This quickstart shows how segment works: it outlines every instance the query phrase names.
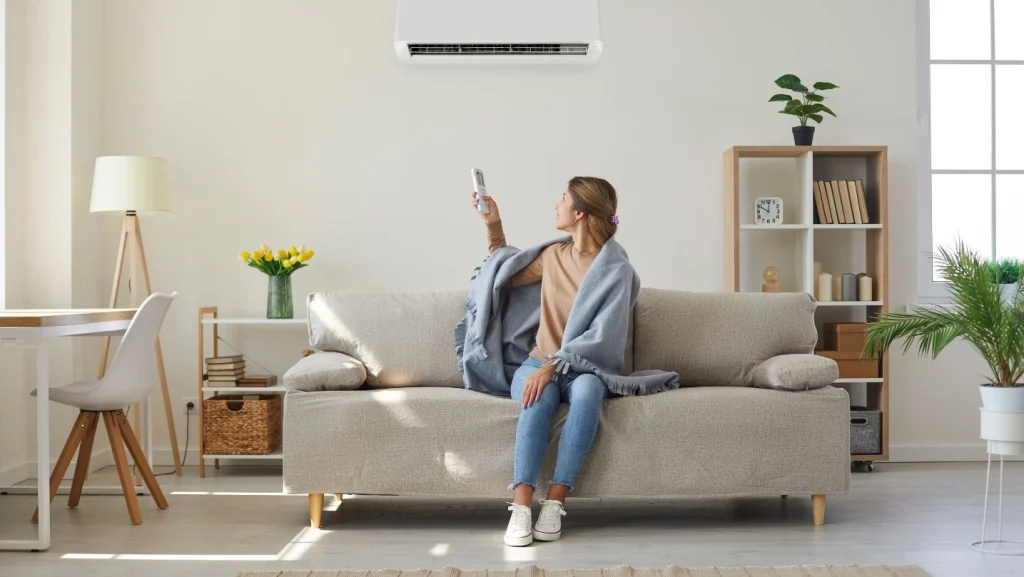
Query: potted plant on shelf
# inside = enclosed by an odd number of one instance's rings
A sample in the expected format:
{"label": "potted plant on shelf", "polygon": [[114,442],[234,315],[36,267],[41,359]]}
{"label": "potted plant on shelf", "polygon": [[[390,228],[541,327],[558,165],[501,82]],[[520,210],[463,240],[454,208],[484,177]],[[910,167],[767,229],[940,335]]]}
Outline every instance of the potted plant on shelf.
{"label": "potted plant on shelf", "polygon": [[800,78],[792,74],[786,74],[775,80],[775,84],[779,87],[796,93],[796,98],[784,93],[777,93],[770,98],[768,102],[785,102],[783,110],[777,111],[781,114],[793,115],[799,118],[800,125],[792,128],[795,146],[812,145],[815,127],[807,124],[810,119],[819,124],[823,121],[822,111],[835,117],[835,113],[822,103],[827,98],[817,92],[839,88],[835,84],[828,82],[816,82],[812,85],[814,90],[810,90],[801,82]]}
{"label": "potted plant on shelf", "polygon": [[252,253],[244,252],[239,253],[240,259],[248,265],[268,275],[267,319],[288,319],[293,318],[293,308],[291,284],[291,275],[296,271],[308,265],[308,261],[314,256],[314,251],[306,249],[304,245],[297,248],[293,246],[275,251],[271,250],[266,244],[261,244],[259,248]]}
{"label": "potted plant on shelf", "polygon": [[910,307],[908,312],[882,312],[866,330],[863,357],[872,358],[889,349],[896,340],[904,339],[903,351],[907,352],[916,342],[920,355],[928,354],[934,359],[950,344],[958,340],[966,341],[984,359],[990,370],[986,383],[979,385],[982,407],[982,437],[990,442],[989,453],[1024,454],[1024,385],[1020,382],[1024,374],[1024,293],[1019,275],[1013,293],[1005,296],[999,284],[994,282],[989,264],[959,241],[952,250],[940,246],[937,257],[940,271],[948,287],[951,304],[935,307]]}

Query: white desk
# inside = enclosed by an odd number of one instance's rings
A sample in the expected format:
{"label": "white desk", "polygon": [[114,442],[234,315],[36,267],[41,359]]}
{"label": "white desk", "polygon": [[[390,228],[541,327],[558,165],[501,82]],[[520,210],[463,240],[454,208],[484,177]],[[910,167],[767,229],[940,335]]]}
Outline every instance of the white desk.
{"label": "white desk", "polygon": [[37,454],[38,536],[37,540],[0,540],[0,550],[18,550],[41,551],[50,548],[49,447],[49,339],[62,337],[119,335],[125,333],[136,309],[75,309],[71,310],[0,310],[0,351],[7,348],[34,349],[36,359],[37,403]]}

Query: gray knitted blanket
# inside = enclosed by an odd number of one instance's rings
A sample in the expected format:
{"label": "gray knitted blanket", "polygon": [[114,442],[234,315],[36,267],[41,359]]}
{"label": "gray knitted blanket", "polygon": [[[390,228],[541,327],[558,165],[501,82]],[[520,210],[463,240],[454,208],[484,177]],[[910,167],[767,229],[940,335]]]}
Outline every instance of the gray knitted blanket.
{"label": "gray knitted blanket", "polygon": [[[540,283],[517,287],[510,286],[511,278],[535,259],[550,244],[572,240],[565,236],[522,251],[509,246],[497,250],[486,259],[472,283],[466,302],[466,314],[455,330],[455,349],[465,388],[495,395],[510,396],[512,375],[533,350],[540,316]],[[626,376],[622,374],[629,316],[640,290],[640,279],[633,268],[623,247],[612,238],[605,243],[584,277],[577,294],[566,325],[561,349],[549,356],[554,359],[557,374],[592,373],[599,377],[613,394],[626,396],[645,395],[679,388],[678,373],[655,370],[639,371]]]}

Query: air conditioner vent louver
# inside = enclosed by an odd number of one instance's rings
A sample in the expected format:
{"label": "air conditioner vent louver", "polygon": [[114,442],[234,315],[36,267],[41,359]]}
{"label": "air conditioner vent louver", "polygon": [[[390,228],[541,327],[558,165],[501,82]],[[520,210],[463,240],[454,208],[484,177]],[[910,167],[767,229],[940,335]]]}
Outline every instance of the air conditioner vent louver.
{"label": "air conditioner vent louver", "polygon": [[588,44],[536,44],[497,44],[493,43],[485,44],[447,44],[425,43],[408,43],[409,56],[426,55],[436,56],[451,55],[479,55],[496,56],[507,55],[511,56],[524,55],[557,55],[561,56],[570,55],[588,56]]}

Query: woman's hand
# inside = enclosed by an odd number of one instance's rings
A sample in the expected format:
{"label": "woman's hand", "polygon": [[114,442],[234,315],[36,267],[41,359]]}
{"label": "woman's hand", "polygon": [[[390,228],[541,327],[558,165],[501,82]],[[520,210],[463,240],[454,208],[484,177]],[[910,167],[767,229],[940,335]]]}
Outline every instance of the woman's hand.
{"label": "woman's hand", "polygon": [[533,405],[541,396],[545,387],[550,383],[551,379],[555,372],[554,365],[547,364],[540,368],[531,374],[527,379],[523,388],[523,398],[522,400],[524,409]]}
{"label": "woman's hand", "polygon": [[479,201],[475,192],[472,195],[472,200],[473,206],[484,222],[489,225],[501,221],[497,204],[492,196],[485,197],[490,212],[487,214],[480,212],[478,207]]}

